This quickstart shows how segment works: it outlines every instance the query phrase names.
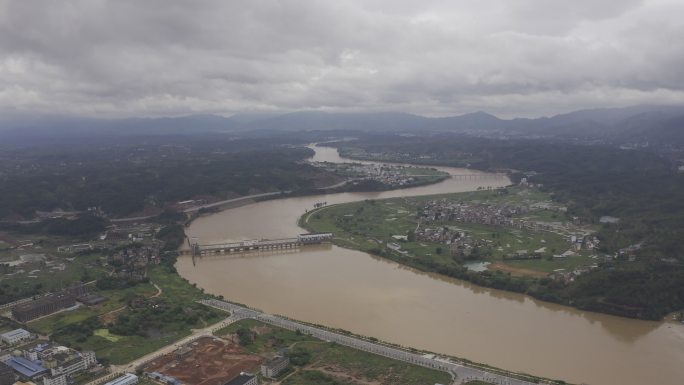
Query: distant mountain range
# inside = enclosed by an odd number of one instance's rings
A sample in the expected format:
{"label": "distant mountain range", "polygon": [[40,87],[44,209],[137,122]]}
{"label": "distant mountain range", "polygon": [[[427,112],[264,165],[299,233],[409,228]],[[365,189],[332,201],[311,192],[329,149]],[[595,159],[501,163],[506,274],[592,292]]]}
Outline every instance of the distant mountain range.
{"label": "distant mountain range", "polygon": [[554,138],[619,143],[648,143],[658,145],[684,145],[684,106],[639,105],[630,107],[583,110],[554,116],[531,119],[501,119],[485,112],[477,112],[453,117],[431,118],[397,112],[363,113],[300,112],[277,114],[238,114],[231,117],[212,115],[192,115],[180,117],[112,119],[66,118],[0,119],[0,139],[29,140],[33,138],[105,135],[114,136],[213,133],[229,133],[244,135],[251,132],[287,131],[316,131],[327,130],[344,131],[437,133],[450,132],[481,136]]}

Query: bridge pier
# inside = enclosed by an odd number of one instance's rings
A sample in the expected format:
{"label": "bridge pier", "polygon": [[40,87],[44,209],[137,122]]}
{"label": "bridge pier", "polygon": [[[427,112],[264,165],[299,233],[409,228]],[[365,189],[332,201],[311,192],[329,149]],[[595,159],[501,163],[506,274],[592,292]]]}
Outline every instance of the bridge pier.
{"label": "bridge pier", "polygon": [[191,253],[195,256],[206,255],[220,253],[226,253],[243,252],[263,250],[263,251],[274,250],[292,250],[308,244],[320,244],[332,240],[333,233],[317,233],[315,234],[302,234],[294,238],[277,239],[271,240],[266,239],[258,240],[252,240],[230,243],[201,245],[196,242],[190,245]]}

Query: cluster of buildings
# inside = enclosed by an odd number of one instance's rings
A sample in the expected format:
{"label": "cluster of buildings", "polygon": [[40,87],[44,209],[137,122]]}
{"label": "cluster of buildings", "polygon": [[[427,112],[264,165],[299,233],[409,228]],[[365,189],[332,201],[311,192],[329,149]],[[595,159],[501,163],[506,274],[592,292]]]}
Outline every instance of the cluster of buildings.
{"label": "cluster of buildings", "polygon": [[91,251],[97,248],[101,248],[101,245],[97,244],[89,243],[77,243],[79,244],[74,244],[59,246],[57,247],[57,251],[61,253],[78,253]]}
{"label": "cluster of buildings", "polygon": [[150,265],[155,265],[160,263],[160,245],[157,241],[149,245],[133,246],[124,248],[112,254],[109,258],[108,263],[114,266],[122,266],[123,268],[116,270],[113,274],[119,278],[124,278],[137,280],[141,280],[146,277],[147,267]]}
{"label": "cluster of buildings", "polygon": [[596,236],[592,235],[573,235],[569,238],[572,251],[579,251],[584,249],[587,250],[594,250],[598,248],[600,241]]}
{"label": "cluster of buildings", "polygon": [[471,223],[540,231],[541,230],[550,230],[542,223],[513,218],[518,215],[523,215],[531,211],[528,207],[505,204],[494,204],[472,203],[450,202],[446,200],[434,200],[426,203],[418,213],[419,220],[422,222],[456,222]]}
{"label": "cluster of buildings", "polygon": [[30,381],[43,385],[67,385],[72,380],[73,376],[99,366],[94,352],[90,351],[81,352],[67,347],[43,342],[36,342],[10,352],[6,351],[0,354],[0,385],[12,384],[16,381]]}
{"label": "cluster of buildings", "polygon": [[[540,202],[525,206],[521,206],[504,203],[498,204],[451,202],[444,200],[434,200],[426,203],[418,212],[418,222],[423,223],[435,223],[456,222],[482,224],[536,232],[549,231],[566,234],[572,233],[573,227],[561,222],[550,222],[536,221],[517,218],[517,216],[528,214],[531,210],[552,210],[560,212],[564,212],[567,208],[546,202]],[[457,232],[450,232],[447,228],[424,228],[416,232],[416,238],[426,241],[451,244],[455,240],[459,239]],[[596,249],[600,241],[595,236],[585,234],[567,236],[572,251],[578,251],[583,249],[590,250]],[[461,235],[461,243],[468,240]]]}
{"label": "cluster of buildings", "polygon": [[43,253],[30,253],[20,255],[17,259],[9,261],[1,261],[3,276],[8,277],[15,275],[25,274],[26,278],[39,278],[35,273],[48,271],[51,272],[58,272],[66,269],[66,265],[64,261],[50,257]]}
{"label": "cluster of buildings", "polygon": [[168,385],[183,385],[182,382],[175,378],[171,376],[167,375],[155,371],[153,372],[146,372],[145,375],[149,378],[156,381],[157,382]]}
{"label": "cluster of buildings", "polygon": [[462,232],[456,231],[448,227],[444,226],[440,226],[438,227],[420,227],[416,229],[415,233],[415,237],[417,241],[436,243],[440,243],[449,244],[453,241],[466,235]]}
{"label": "cluster of buildings", "polygon": [[261,373],[264,377],[269,378],[275,378],[281,373],[289,366],[290,362],[289,358],[284,355],[277,355],[262,363],[261,368]]}
{"label": "cluster of buildings", "polygon": [[160,227],[158,224],[150,223],[135,223],[129,224],[124,222],[111,225],[98,239],[88,242],[58,246],[57,251],[61,253],[75,253],[86,252],[96,250],[107,250],[119,247],[134,242],[154,241],[154,236]]}
{"label": "cluster of buildings", "polygon": [[24,323],[29,321],[76,305],[77,299],[88,295],[87,288],[80,282],[74,284],[63,290],[58,292],[48,294],[35,300],[23,303],[13,307],[11,311],[14,319],[20,322]]}
{"label": "cluster of buildings", "polygon": [[552,272],[549,277],[557,281],[565,283],[569,283],[574,281],[577,277],[590,271],[595,269],[599,269],[597,264],[589,266],[581,266],[571,270],[561,269],[557,269]]}
{"label": "cluster of buildings", "polygon": [[0,263],[11,267],[34,264],[40,264],[45,262],[47,258],[44,253],[30,253],[28,254],[24,254],[20,255],[18,259],[11,261],[2,262]]}
{"label": "cluster of buildings", "polygon": [[417,241],[436,243],[441,243],[447,245],[451,253],[454,254],[460,253],[466,256],[470,255],[471,250],[476,246],[480,246],[482,242],[473,238],[470,234],[462,231],[457,231],[445,226],[438,227],[419,227],[415,232],[415,237]]}
{"label": "cluster of buildings", "polygon": [[105,233],[100,236],[100,241],[105,241],[115,243],[123,241],[126,242],[141,242],[145,240],[152,239],[160,227],[158,224],[150,223],[133,223],[119,222],[109,227]]}
{"label": "cluster of buildings", "polygon": [[334,163],[320,162],[313,164],[329,171],[358,180],[370,180],[380,182],[386,185],[397,187],[414,184],[417,180],[417,177],[406,173],[405,170],[412,167],[393,165],[370,164],[358,163]]}

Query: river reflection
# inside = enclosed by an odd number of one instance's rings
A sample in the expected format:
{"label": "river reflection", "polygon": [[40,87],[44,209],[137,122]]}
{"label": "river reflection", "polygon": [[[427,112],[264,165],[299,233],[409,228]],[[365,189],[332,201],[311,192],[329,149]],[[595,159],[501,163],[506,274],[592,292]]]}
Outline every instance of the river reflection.
{"label": "river reflection", "polygon": [[[301,248],[299,252],[246,255],[214,255],[197,259],[194,267],[190,256],[180,257],[176,267],[180,274],[207,291],[270,312],[353,331],[403,345],[454,355],[497,366],[579,383],[615,385],[680,384],[684,374],[684,333],[681,326],[671,323],[639,321],[582,311],[532,299],[523,295],[479,287],[466,282],[420,271],[360,252],[328,245]],[[380,198],[473,190],[482,182],[448,180],[438,184],[411,189],[371,194],[347,193],[266,201],[225,211],[197,219],[187,230],[188,235],[199,237],[202,242],[293,236],[303,231],[296,226],[296,219],[316,202],[341,203],[376,197]]]}

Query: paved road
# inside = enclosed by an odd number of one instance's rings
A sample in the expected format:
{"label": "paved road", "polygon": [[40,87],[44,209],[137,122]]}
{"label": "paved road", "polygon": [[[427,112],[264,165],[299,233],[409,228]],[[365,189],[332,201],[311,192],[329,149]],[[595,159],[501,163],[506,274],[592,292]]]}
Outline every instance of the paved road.
{"label": "paved road", "polygon": [[455,384],[460,384],[470,380],[484,380],[493,384],[508,385],[533,385],[533,383],[505,376],[457,363],[449,359],[432,355],[421,355],[359,338],[332,332],[327,330],[306,325],[281,317],[267,314],[222,301],[216,300],[203,300],[199,302],[219,309],[230,311],[234,318],[250,318],[290,330],[298,330],[317,338],[394,359],[438,370],[447,372],[456,377]]}
{"label": "paved road", "polygon": [[208,204],[200,206],[190,208],[183,211],[183,212],[188,213],[196,211],[203,209],[220,206],[226,204],[238,202],[245,200],[253,199],[257,198],[277,195],[290,193],[292,191],[276,191],[278,192],[273,192],[257,194],[245,196],[240,197],[221,201]]}
{"label": "paved road", "polygon": [[168,345],[154,352],[148,354],[124,365],[112,366],[112,372],[134,372],[136,368],[144,365],[166,354],[171,352],[184,345],[192,342],[202,337],[209,336],[213,336],[213,332],[247,317],[241,314],[234,314],[222,321],[202,329],[194,330],[192,334],[170,345]]}
{"label": "paved road", "polygon": [[118,218],[110,219],[110,222],[115,223],[123,222],[136,221],[141,221],[149,219],[155,216],[151,215],[147,215],[149,216],[128,217],[124,218]]}
{"label": "paved road", "polygon": [[343,186],[350,182],[354,181],[354,179],[350,179],[328,186],[327,186],[316,188],[316,190],[322,190],[335,189],[335,188]]}
{"label": "paved road", "polygon": [[202,337],[209,336],[213,336],[213,332],[247,317],[240,314],[233,314],[222,321],[202,329],[193,330],[192,334],[170,345],[165,346],[156,351],[150,353],[127,364],[119,365],[111,365],[110,370],[111,374],[97,379],[86,384],[87,385],[98,385],[117,377],[125,373],[134,373],[137,368],[145,365],[154,360],[179,348],[179,347],[192,342]]}

